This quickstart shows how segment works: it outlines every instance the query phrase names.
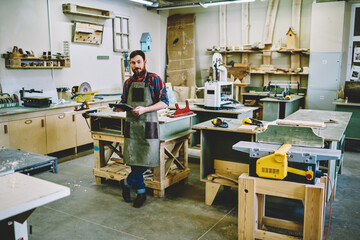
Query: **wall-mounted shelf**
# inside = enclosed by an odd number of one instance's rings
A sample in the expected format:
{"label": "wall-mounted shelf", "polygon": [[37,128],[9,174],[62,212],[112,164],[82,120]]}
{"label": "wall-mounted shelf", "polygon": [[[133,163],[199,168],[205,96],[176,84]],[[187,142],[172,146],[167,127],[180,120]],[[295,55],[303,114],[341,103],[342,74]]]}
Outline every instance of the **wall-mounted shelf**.
{"label": "wall-mounted shelf", "polygon": [[11,69],[60,69],[70,67],[70,59],[60,58],[46,58],[22,57],[24,58],[18,57],[11,57],[10,58],[8,54],[2,54],[5,59],[5,67]]}
{"label": "wall-mounted shelf", "polygon": [[74,21],[73,32],[73,42],[79,43],[83,43],[94,44],[98,45],[102,44],[104,25],[100,24],[78,21]]}
{"label": "wall-mounted shelf", "polygon": [[283,75],[305,75],[305,76],[309,74],[307,73],[298,72],[300,73],[287,72],[283,72],[269,71],[263,71],[251,70],[250,73],[253,74],[268,74]]}
{"label": "wall-mounted shelf", "polygon": [[106,19],[110,19],[114,18],[114,13],[111,11],[100,9],[82,6],[81,6],[74,4],[67,3],[62,5],[63,9],[63,13],[70,14],[86,16],[91,17]]}
{"label": "wall-mounted shelf", "polygon": [[[271,75],[286,75],[290,76],[292,82],[299,82],[301,76],[308,76],[308,67],[301,67],[300,62],[300,55],[304,55],[306,58],[309,54],[309,49],[304,48],[294,49],[280,48],[282,49],[251,49],[229,50],[229,48],[220,50],[211,48],[207,48],[207,53],[215,53],[217,52],[222,54],[224,63],[227,63],[227,55],[239,54],[241,56],[241,60],[242,64],[249,64],[249,54],[262,54],[263,62],[262,66],[254,67],[254,65],[250,71],[250,74],[255,74],[264,75],[263,78],[264,78],[263,85],[265,86],[269,83]],[[272,53],[290,54],[290,68],[279,68],[279,70],[275,70],[278,68],[271,64],[272,58]]]}
{"label": "wall-mounted shelf", "polygon": [[256,50],[249,50],[243,49],[245,50],[209,50],[208,48],[207,52],[212,53],[217,53],[215,52],[222,53],[230,54],[233,53],[257,53],[272,52],[287,53],[298,54],[300,53],[305,54],[309,54],[309,49],[287,49],[283,48],[285,49],[271,50],[260,50],[262,49]]}

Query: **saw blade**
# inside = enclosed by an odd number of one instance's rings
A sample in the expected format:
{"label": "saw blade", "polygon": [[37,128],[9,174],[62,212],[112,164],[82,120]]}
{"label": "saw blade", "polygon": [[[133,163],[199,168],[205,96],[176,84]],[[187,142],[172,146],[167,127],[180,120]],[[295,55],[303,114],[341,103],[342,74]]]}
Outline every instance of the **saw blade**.
{"label": "saw blade", "polygon": [[88,82],[84,82],[79,86],[79,90],[77,90],[81,93],[92,92],[92,90],[90,84]]}

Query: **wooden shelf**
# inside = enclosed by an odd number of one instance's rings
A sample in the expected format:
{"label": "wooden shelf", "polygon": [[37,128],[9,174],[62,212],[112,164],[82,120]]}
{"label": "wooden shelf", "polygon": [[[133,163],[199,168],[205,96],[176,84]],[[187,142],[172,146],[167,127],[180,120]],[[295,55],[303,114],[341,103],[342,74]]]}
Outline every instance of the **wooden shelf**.
{"label": "wooden shelf", "polygon": [[207,50],[207,52],[212,53],[217,53],[215,52],[228,54],[235,53],[256,53],[271,52],[288,53],[297,54],[301,53],[305,54],[309,54],[309,49],[288,49],[270,50],[261,50],[263,49],[255,50],[247,50],[243,49],[245,50]]}
{"label": "wooden shelf", "polygon": [[108,19],[113,19],[114,17],[114,13],[111,11],[100,9],[82,6],[81,6],[74,4],[67,3],[62,5],[63,9],[63,13],[68,14],[80,15],[85,16],[97,18]]}
{"label": "wooden shelf", "polygon": [[301,73],[303,72],[296,73],[286,72],[288,73],[284,72],[280,72],[266,71],[261,71],[251,70],[250,73],[253,74],[267,74],[282,75],[302,75],[306,76],[309,74],[307,73]]}
{"label": "wooden shelf", "polygon": [[11,57],[10,58],[8,54],[2,54],[5,59],[5,67],[9,69],[60,69],[70,67],[70,59],[58,58],[46,59],[42,58],[28,57],[23,58],[19,57]]}

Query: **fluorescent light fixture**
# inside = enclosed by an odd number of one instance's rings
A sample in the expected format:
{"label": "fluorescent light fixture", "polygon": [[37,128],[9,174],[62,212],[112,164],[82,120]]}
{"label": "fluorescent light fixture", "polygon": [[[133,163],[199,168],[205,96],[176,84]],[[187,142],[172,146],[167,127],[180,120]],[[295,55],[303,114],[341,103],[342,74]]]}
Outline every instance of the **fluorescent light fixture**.
{"label": "fluorescent light fixture", "polygon": [[153,2],[145,0],[130,0],[130,1],[143,4],[149,6],[153,5]]}
{"label": "fluorescent light fixture", "polygon": [[212,2],[208,2],[201,4],[201,5],[205,8],[213,6],[224,5],[236,3],[244,3],[249,2],[253,2],[256,0],[236,0],[232,1],[222,1]]}
{"label": "fluorescent light fixture", "polygon": [[162,7],[156,9],[159,10],[167,10],[172,9],[185,8],[198,7],[202,6],[198,4],[194,4],[192,5],[180,5],[176,6]]}

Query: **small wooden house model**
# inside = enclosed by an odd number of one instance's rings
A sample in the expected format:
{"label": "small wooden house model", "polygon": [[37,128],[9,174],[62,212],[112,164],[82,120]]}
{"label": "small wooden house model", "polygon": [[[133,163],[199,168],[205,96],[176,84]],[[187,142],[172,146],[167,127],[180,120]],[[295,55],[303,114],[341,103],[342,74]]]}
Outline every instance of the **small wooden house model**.
{"label": "small wooden house model", "polygon": [[143,33],[140,40],[141,48],[142,51],[150,51],[151,49],[151,44],[152,40],[150,35],[147,31],[147,33]]}
{"label": "small wooden house model", "polygon": [[297,35],[293,28],[291,26],[286,34],[287,36],[287,43],[286,48],[289,49],[297,49],[298,47]]}

